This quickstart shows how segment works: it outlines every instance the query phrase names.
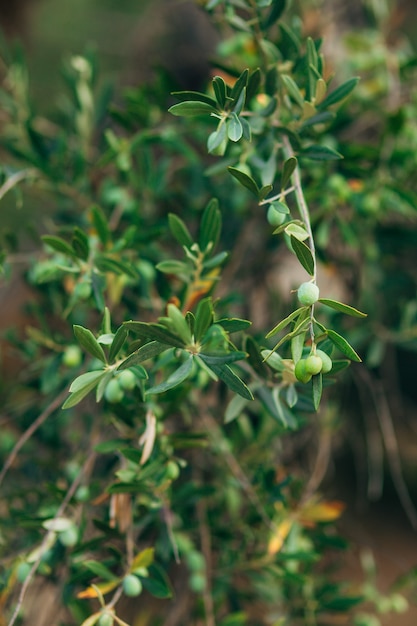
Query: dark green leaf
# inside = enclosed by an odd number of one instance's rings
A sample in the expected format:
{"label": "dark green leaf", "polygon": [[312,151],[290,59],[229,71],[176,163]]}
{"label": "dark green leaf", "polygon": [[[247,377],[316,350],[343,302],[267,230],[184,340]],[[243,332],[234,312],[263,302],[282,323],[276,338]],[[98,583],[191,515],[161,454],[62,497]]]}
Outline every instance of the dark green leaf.
{"label": "dark green leaf", "polygon": [[249,400],[253,400],[253,394],[247,386],[235,372],[226,364],[222,365],[210,365],[210,369],[234,392],[243,397]]}
{"label": "dark green leaf", "polygon": [[199,353],[199,357],[210,367],[213,365],[221,365],[227,363],[231,363],[240,360],[245,359],[247,355],[245,352],[240,351],[228,352],[230,353],[211,355],[213,354],[206,354],[202,352]]}
{"label": "dark green leaf", "polygon": [[186,380],[190,374],[192,370],[193,363],[193,359],[191,355],[189,355],[184,363],[172,374],[163,382],[156,386],[152,387],[146,391],[146,396],[153,394],[163,393],[177,386]]}
{"label": "dark green leaf", "polygon": [[322,393],[322,376],[321,374],[317,374],[312,377],[313,400],[313,404],[316,411],[317,411],[320,404]]}
{"label": "dark green leaf", "polygon": [[71,384],[69,390],[72,394],[80,390],[93,383],[97,384],[97,382],[103,375],[105,373],[104,370],[94,370],[96,371],[87,372],[77,377]]}
{"label": "dark green leaf", "polygon": [[318,104],[318,108],[323,109],[328,107],[339,102],[348,96],[353,90],[356,86],[359,80],[358,76],[350,79],[341,85],[329,94],[327,96],[323,101]]}
{"label": "dark green leaf", "polygon": [[88,259],[89,253],[89,243],[88,236],[79,228],[75,226],[72,239],[72,246],[75,252],[78,257],[85,261]]}
{"label": "dark green leaf", "polygon": [[268,333],[266,336],[267,339],[271,337],[281,330],[283,329],[292,321],[303,311],[307,310],[307,307],[300,307],[291,313],[285,318],[281,321],[270,331]]}
{"label": "dark green leaf", "polygon": [[98,234],[99,238],[103,245],[105,245],[109,242],[110,238],[110,231],[106,217],[104,213],[101,208],[97,206],[93,206],[91,209],[91,217],[93,225]]}
{"label": "dark green leaf", "polygon": [[168,344],[177,347],[184,347],[184,342],[179,337],[167,330],[165,326],[154,323],[148,323],[136,321],[123,322],[125,326],[137,334],[143,339],[151,341],[155,340],[163,344]]}
{"label": "dark green leaf", "polygon": [[246,98],[249,103],[253,97],[257,94],[261,81],[262,74],[259,68],[256,68],[250,75],[247,86],[246,91]]}
{"label": "dark green leaf", "polygon": [[224,421],[225,425],[229,423],[241,415],[248,402],[248,400],[239,395],[235,395],[232,399],[228,405],[225,412]]}
{"label": "dark green leaf", "polygon": [[274,419],[282,426],[286,428],[296,428],[297,424],[294,417],[290,411],[281,400],[279,396],[279,389],[277,388],[273,389],[272,391],[264,387],[260,387],[256,390],[256,394]]}
{"label": "dark green leaf", "polygon": [[228,258],[229,254],[228,252],[224,251],[222,252],[217,254],[203,263],[203,267],[205,270],[209,270],[218,266],[224,263],[224,261]]}
{"label": "dark green leaf", "polygon": [[144,587],[149,593],[155,597],[162,599],[172,598],[173,592],[170,583],[163,569],[155,564],[153,564],[148,568],[149,576],[141,579]]}
{"label": "dark green leaf", "polygon": [[310,276],[314,276],[315,265],[313,256],[309,247],[303,242],[291,235],[291,244],[294,251],[300,263]]}
{"label": "dark green leaf", "polygon": [[105,354],[101,346],[90,330],[83,327],[79,325],[74,325],[74,333],[78,341],[83,348],[90,354],[104,363],[107,362]]}
{"label": "dark green leaf", "polygon": [[241,93],[246,86],[248,81],[249,71],[247,68],[241,74],[237,80],[232,88],[230,96],[235,103],[238,99],[240,97]]}
{"label": "dark green leaf", "polygon": [[118,579],[109,569],[100,562],[93,560],[85,560],[82,565],[87,568],[97,576],[105,580],[109,581],[113,581]]}
{"label": "dark green leaf", "polygon": [[213,322],[213,315],[214,317],[212,301],[211,297],[208,297],[201,300],[198,305],[196,310],[194,332],[195,340],[200,341],[203,337]]}
{"label": "dark green leaf", "polygon": [[285,161],[282,172],[281,181],[281,189],[284,190],[297,166],[298,162],[296,156],[291,156]]}
{"label": "dark green leaf", "polygon": [[273,0],[271,9],[269,14],[266,19],[262,24],[262,29],[266,30],[275,24],[279,20],[286,8],[287,0]]}
{"label": "dark green leaf", "polygon": [[177,241],[180,245],[189,248],[193,245],[193,239],[187,227],[183,221],[176,215],[172,213],[168,214],[169,227],[172,234]]}
{"label": "dark green leaf", "polygon": [[208,152],[214,154],[222,156],[224,152],[227,145],[227,126],[223,118],[219,123],[216,131],[212,132],[209,136],[207,142],[207,148]]}
{"label": "dark green leaf", "polygon": [[121,275],[125,274],[133,278],[138,278],[138,274],[136,269],[131,263],[121,260],[119,256],[117,259],[112,256],[105,254],[95,256],[95,264],[97,268],[102,272],[112,272]]}
{"label": "dark green leaf", "polygon": [[160,354],[170,348],[171,346],[167,344],[161,343],[157,341],[151,341],[141,347],[131,354],[118,366],[117,370],[122,370],[139,364]]}
{"label": "dark green leaf", "polygon": [[222,218],[217,199],[212,199],[206,207],[203,213],[200,226],[199,240],[200,250],[205,251],[210,243],[212,243],[212,249],[214,249],[218,242],[221,230],[222,222]]}
{"label": "dark green leaf", "polygon": [[75,252],[70,244],[68,244],[64,239],[60,238],[61,237],[45,235],[41,237],[43,242],[50,247],[56,251],[64,254],[73,258],[76,257]]}
{"label": "dark green leaf", "polygon": [[184,101],[188,101],[203,102],[215,108],[217,105],[216,100],[210,97],[203,93],[192,91],[177,91],[172,93],[172,95],[176,96],[179,100]]}
{"label": "dark green leaf", "polygon": [[259,190],[258,195],[258,199],[261,201],[265,199],[273,188],[274,187],[270,184],[266,184],[268,185],[265,185]]}
{"label": "dark green leaf", "polygon": [[231,333],[241,331],[246,329],[251,326],[252,322],[250,321],[237,318],[224,318],[216,321],[216,324],[218,324],[227,332]]}
{"label": "dark green leaf", "polygon": [[336,332],[328,329],[327,334],[329,338],[340,351],[352,360],[357,362],[361,362],[361,358],[359,356],[353,348],[344,337],[343,337]]}
{"label": "dark green leaf", "polygon": [[259,196],[259,189],[255,181],[248,175],[237,168],[229,166],[228,169],[232,176],[238,180],[242,185],[248,189],[258,198]]}
{"label": "dark green leaf", "polygon": [[217,108],[205,102],[197,101],[185,101],[174,105],[169,108],[168,111],[175,116],[192,117],[201,115],[205,115],[213,113],[218,113]]}
{"label": "dark green leaf", "polygon": [[168,260],[160,262],[156,265],[156,269],[161,272],[167,274],[179,275],[183,274],[188,275],[190,272],[190,267],[185,262],[174,260]]}
{"label": "dark green leaf", "polygon": [[213,86],[214,94],[215,92],[216,99],[221,109],[225,109],[227,91],[226,90],[226,85],[224,79],[219,76],[215,76],[212,82]]}
{"label": "dark green leaf", "polygon": [[257,374],[263,378],[267,378],[269,371],[268,367],[264,364],[260,350],[257,343],[250,335],[245,338],[245,348],[248,355],[248,361]]}
{"label": "dark green leaf", "polygon": [[319,145],[313,145],[306,148],[302,151],[301,156],[314,160],[325,161],[329,161],[343,159],[343,155],[336,151],[328,147]]}
{"label": "dark green leaf", "polygon": [[324,124],[334,120],[335,114],[328,111],[323,111],[310,117],[304,121],[301,128],[302,130],[309,127],[313,126],[316,124]]}
{"label": "dark green leaf", "polygon": [[351,316],[356,317],[363,318],[368,315],[360,311],[355,308],[337,301],[331,299],[319,298],[319,302],[333,309]]}
{"label": "dark green leaf", "polygon": [[126,339],[128,335],[128,329],[124,326],[120,326],[116,332],[113,339],[109,352],[109,362],[113,362],[118,355],[123,346]]}

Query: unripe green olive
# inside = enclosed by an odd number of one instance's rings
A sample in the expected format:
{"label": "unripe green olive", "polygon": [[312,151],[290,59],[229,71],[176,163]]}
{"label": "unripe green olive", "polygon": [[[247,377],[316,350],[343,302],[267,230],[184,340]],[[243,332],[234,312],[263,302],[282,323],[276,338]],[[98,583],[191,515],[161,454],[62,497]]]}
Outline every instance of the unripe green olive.
{"label": "unripe green olive", "polygon": [[178,464],[174,461],[170,461],[167,463],[166,470],[166,475],[168,479],[172,480],[176,480],[179,476],[180,472]]}
{"label": "unripe green olive", "polygon": [[31,565],[26,562],[22,562],[17,566],[16,571],[16,575],[18,582],[23,583],[26,579],[31,569]]}
{"label": "unripe green olive", "polygon": [[111,403],[120,403],[124,396],[123,389],[121,388],[117,379],[111,379],[107,385],[105,390],[104,395],[107,401]]}
{"label": "unripe green olive", "polygon": [[296,363],[294,371],[295,376],[300,382],[305,383],[309,382],[311,378],[311,374],[306,371],[306,359],[301,359]]}
{"label": "unripe green olive", "polygon": [[311,355],[306,359],[305,368],[306,372],[312,375],[316,375],[320,373],[322,370],[323,362],[322,364],[322,359],[317,355]]}
{"label": "unripe green olive", "polygon": [[272,205],[270,205],[267,212],[267,219],[268,223],[272,226],[277,227],[283,224],[285,220],[286,217],[284,213],[280,212],[277,208]]}
{"label": "unripe green olive", "polygon": [[136,597],[141,593],[142,589],[142,584],[139,578],[133,574],[129,574],[124,577],[122,584],[123,591],[126,596],[132,597]]}
{"label": "unripe green olive", "polygon": [[330,357],[323,351],[318,349],[316,352],[316,355],[319,356],[322,361],[322,373],[325,374],[331,371],[332,367],[332,361]]}
{"label": "unripe green olive", "polygon": [[133,390],[136,385],[136,378],[133,372],[127,369],[120,372],[117,378],[117,380],[123,390]]}
{"label": "unripe green olive", "polygon": [[98,621],[98,626],[113,626],[114,622],[113,617],[109,612],[104,612],[100,617]]}
{"label": "unripe green olive", "polygon": [[62,361],[66,366],[71,368],[76,367],[80,365],[82,360],[82,352],[78,345],[69,345],[65,350],[63,354]]}
{"label": "unripe green olive", "polygon": [[78,540],[78,531],[75,526],[71,526],[59,534],[59,540],[61,544],[67,547],[71,547],[76,545]]}
{"label": "unripe green olive", "polygon": [[310,306],[314,304],[319,298],[319,288],[314,283],[310,282],[306,282],[301,284],[297,291],[298,299],[302,305],[306,306]]}
{"label": "unripe green olive", "polygon": [[189,569],[195,572],[204,572],[206,567],[206,563],[203,555],[199,551],[193,550],[186,555],[186,559]]}
{"label": "unripe green olive", "polygon": [[84,281],[84,282],[77,283],[74,289],[74,295],[77,299],[82,300],[86,300],[91,296],[92,290],[91,283],[89,282]]}
{"label": "unripe green olive", "polygon": [[189,583],[191,590],[196,593],[202,593],[204,590],[206,586],[206,579],[204,575],[202,573],[198,572],[199,573],[194,573],[190,576]]}

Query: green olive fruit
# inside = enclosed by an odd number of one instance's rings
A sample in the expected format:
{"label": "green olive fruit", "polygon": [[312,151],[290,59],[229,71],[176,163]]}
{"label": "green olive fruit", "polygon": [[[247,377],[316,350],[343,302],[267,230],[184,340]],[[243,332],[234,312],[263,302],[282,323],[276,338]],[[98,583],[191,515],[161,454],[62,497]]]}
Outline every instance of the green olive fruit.
{"label": "green olive fruit", "polygon": [[173,461],[169,461],[167,464],[166,469],[166,474],[167,478],[171,480],[175,480],[179,477],[180,471],[179,467],[177,463]]}
{"label": "green olive fruit", "polygon": [[75,499],[79,502],[85,502],[89,500],[90,496],[90,490],[88,486],[86,485],[81,485],[76,491],[75,495]]}
{"label": "green olive fruit", "polygon": [[120,372],[117,378],[117,380],[123,390],[133,390],[136,385],[136,377],[132,371],[127,369]]}
{"label": "green olive fruit", "polygon": [[142,589],[142,584],[139,578],[133,574],[129,574],[124,577],[122,584],[123,591],[126,596],[131,597],[136,597],[141,593]]}
{"label": "green olive fruit", "polygon": [[315,355],[311,355],[306,359],[305,368],[306,372],[312,375],[316,375],[320,373],[322,371],[322,367],[323,365],[322,360],[319,356]]}
{"label": "green olive fruit", "polygon": [[196,593],[202,593],[204,590],[206,586],[206,580],[205,576],[201,573],[193,573],[190,577],[189,581],[189,585],[192,591]]}
{"label": "green olive fruit", "polygon": [[59,534],[59,540],[61,544],[67,547],[71,547],[76,545],[78,540],[78,530],[75,526],[71,526]]}
{"label": "green olive fruit", "polygon": [[113,403],[120,403],[124,396],[123,389],[121,388],[117,379],[111,379],[107,385],[104,394],[104,396],[108,402]]}
{"label": "green olive fruit", "polygon": [[74,295],[77,299],[82,300],[86,300],[91,296],[92,290],[91,283],[89,282],[79,282],[81,283],[77,283],[74,289]]}
{"label": "green olive fruit", "polygon": [[65,350],[63,354],[62,361],[65,366],[73,368],[79,366],[82,360],[82,352],[78,345],[69,345]]}
{"label": "green olive fruit", "polygon": [[294,371],[295,376],[300,382],[305,383],[309,382],[311,378],[311,374],[306,371],[306,359],[301,359],[296,363]]}
{"label": "green olive fruit", "polygon": [[22,583],[25,582],[25,581],[29,574],[31,569],[31,565],[26,562],[22,562],[17,566],[16,571],[16,575],[18,582]]}
{"label": "green olive fruit", "polygon": [[314,283],[310,282],[306,282],[301,284],[297,291],[298,299],[301,304],[305,306],[310,306],[314,304],[319,298],[319,288]]}
{"label": "green olive fruit", "polygon": [[194,572],[204,572],[206,564],[204,557],[201,553],[195,550],[191,550],[186,556],[188,568]]}
{"label": "green olive fruit", "polygon": [[285,214],[281,212],[272,205],[270,205],[267,212],[267,219],[268,223],[272,226],[277,227],[283,224],[286,218]]}
{"label": "green olive fruit", "polygon": [[325,374],[331,371],[332,367],[332,361],[331,359],[325,352],[321,350],[317,350],[315,355],[319,356],[322,361],[322,373]]}
{"label": "green olive fruit", "polygon": [[106,612],[102,614],[97,622],[98,626],[113,626],[114,622],[113,617],[110,613],[106,611]]}

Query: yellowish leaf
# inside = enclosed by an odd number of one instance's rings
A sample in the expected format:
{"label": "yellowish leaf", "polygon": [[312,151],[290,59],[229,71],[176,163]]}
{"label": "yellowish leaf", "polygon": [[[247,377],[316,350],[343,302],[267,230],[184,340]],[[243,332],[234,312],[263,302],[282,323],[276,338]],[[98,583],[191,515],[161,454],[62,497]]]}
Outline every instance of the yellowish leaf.
{"label": "yellowish leaf", "polygon": [[269,541],[268,548],[268,554],[271,555],[277,554],[281,550],[288,535],[291,529],[293,524],[293,519],[287,518],[280,523],[271,537]]}
{"label": "yellowish leaf", "polygon": [[119,579],[104,583],[100,583],[96,585],[93,585],[82,591],[77,594],[78,599],[85,599],[96,598],[100,596],[100,594],[105,595],[115,589],[119,585],[121,581]]}
{"label": "yellowish leaf", "polygon": [[305,525],[313,525],[318,522],[330,522],[338,519],[341,515],[345,507],[344,503],[337,501],[332,501],[328,502],[312,502],[303,507],[299,515],[300,522]]}
{"label": "yellowish leaf", "polygon": [[146,548],[135,556],[132,562],[130,570],[133,571],[142,567],[144,568],[149,567],[152,563],[154,559],[154,548]]}

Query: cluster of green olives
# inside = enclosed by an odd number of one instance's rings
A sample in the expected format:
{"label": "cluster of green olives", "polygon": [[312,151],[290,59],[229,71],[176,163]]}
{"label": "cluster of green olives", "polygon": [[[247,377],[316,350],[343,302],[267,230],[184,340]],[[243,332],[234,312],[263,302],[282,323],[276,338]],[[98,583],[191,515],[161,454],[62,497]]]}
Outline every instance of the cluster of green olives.
{"label": "cluster of green olives", "polygon": [[315,350],[317,351],[306,358],[302,358],[296,363],[294,371],[295,376],[301,383],[307,383],[315,375],[320,373],[325,374],[330,372],[332,368],[332,360],[323,350]]}
{"label": "cluster of green olives", "polygon": [[118,373],[115,377],[110,380],[105,389],[104,396],[107,401],[113,404],[120,403],[123,399],[125,391],[131,391],[136,386],[136,378],[133,372],[127,369]]}

